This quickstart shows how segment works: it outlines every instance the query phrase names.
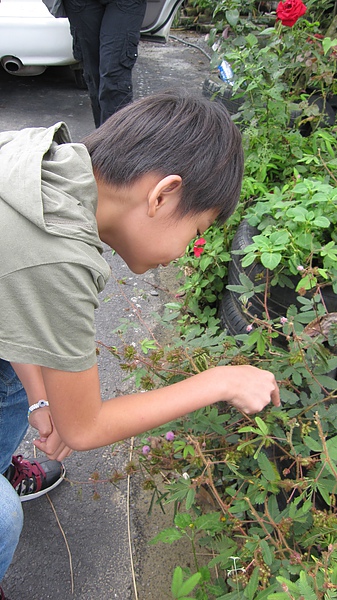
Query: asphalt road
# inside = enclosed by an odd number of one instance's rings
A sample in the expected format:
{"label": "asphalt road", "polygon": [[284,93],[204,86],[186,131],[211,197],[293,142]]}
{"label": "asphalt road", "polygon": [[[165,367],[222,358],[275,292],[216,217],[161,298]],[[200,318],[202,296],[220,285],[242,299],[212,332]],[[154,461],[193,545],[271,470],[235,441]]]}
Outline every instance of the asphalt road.
{"label": "asphalt road", "polygon": [[[103,481],[116,471],[124,471],[130,455],[129,442],[113,448],[108,447],[84,453],[74,453],[66,462],[68,480],[50,494],[35,501],[24,503],[25,523],[19,546],[2,585],[10,600],[133,600],[165,600],[170,598],[171,568],[167,548],[156,547],[155,553],[148,555],[146,527],[146,503],[137,481],[122,480],[116,487]],[[150,272],[143,276],[134,276],[121,259],[106,248],[105,257],[112,267],[112,278],[101,296],[101,305],[97,312],[97,340],[102,343],[99,357],[102,397],[107,398],[132,391],[132,382],[124,379],[123,373],[104,346],[119,345],[119,338],[112,332],[123,319],[134,323],[128,334],[130,340],[138,341],[148,336],[147,328],[156,326],[154,314],[159,314],[169,297],[163,270]],[[87,92],[76,88],[72,72],[67,68],[51,68],[38,77],[13,77],[0,70],[0,130],[10,130],[33,126],[47,126],[61,120],[67,123],[74,141],[79,141],[94,128]],[[161,45],[145,42],[140,43],[139,58],[134,71],[134,94],[136,99],[166,88],[182,87],[201,95],[202,83],[209,74],[209,60],[197,49],[171,39],[167,44]],[[192,34],[173,32],[186,42],[207,48],[202,38]],[[30,430],[19,450],[26,456],[31,456],[34,432]],[[90,478],[93,473],[98,474],[99,481],[94,484]],[[158,522],[155,526],[159,532],[162,525]],[[156,532],[151,525],[151,536]]]}

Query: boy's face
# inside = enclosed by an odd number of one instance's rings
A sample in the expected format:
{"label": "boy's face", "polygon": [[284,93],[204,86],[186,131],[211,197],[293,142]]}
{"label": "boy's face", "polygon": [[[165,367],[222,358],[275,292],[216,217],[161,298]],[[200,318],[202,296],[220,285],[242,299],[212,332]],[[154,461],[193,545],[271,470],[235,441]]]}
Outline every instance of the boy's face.
{"label": "boy's face", "polygon": [[[137,183],[126,188],[112,188],[98,182],[98,208],[96,216],[101,239],[115,250],[123,259],[134,273],[141,274],[160,265],[166,266],[179,257],[183,256],[189,243],[195,238],[203,234],[217,217],[216,211],[212,210],[194,215],[189,214],[183,218],[173,214],[179,203],[181,186],[177,180],[165,178],[162,185],[157,184],[157,177],[152,181],[150,176],[144,176]],[[104,197],[108,191],[111,200],[105,204]]]}
{"label": "boy's face", "polygon": [[200,215],[189,216],[167,219],[160,221],[148,223],[149,227],[141,226],[136,222],[133,235],[123,242],[121,241],[116,249],[134,273],[140,274],[160,266],[166,266],[176,259],[184,255],[187,247],[192,240],[205,232],[214,220],[213,214],[203,213]]}

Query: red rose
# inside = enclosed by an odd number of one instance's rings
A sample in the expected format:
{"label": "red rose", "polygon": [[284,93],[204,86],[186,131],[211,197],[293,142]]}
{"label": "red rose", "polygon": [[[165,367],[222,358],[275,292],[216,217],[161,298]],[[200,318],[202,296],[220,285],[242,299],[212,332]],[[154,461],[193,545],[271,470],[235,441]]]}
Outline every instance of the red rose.
{"label": "red rose", "polygon": [[199,258],[204,251],[204,248],[202,247],[206,242],[207,241],[203,238],[198,238],[200,239],[197,239],[194,245],[193,251],[196,258]]}
{"label": "red rose", "polygon": [[280,1],[276,9],[277,19],[281,21],[283,25],[291,27],[295,24],[298,19],[305,14],[307,8],[301,0],[284,0],[286,2]]}

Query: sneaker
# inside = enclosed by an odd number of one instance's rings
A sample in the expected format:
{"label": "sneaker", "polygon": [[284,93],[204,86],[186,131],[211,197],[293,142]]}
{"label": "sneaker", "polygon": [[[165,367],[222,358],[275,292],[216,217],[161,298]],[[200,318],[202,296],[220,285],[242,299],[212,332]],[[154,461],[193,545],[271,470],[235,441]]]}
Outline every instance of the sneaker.
{"label": "sneaker", "polygon": [[9,598],[6,598],[2,589],[1,587],[0,590],[0,600],[9,600]]}
{"label": "sneaker", "polygon": [[38,463],[35,459],[30,460],[24,459],[22,455],[12,456],[12,463],[4,474],[4,475],[12,485],[20,496],[21,502],[28,501],[39,497],[49,492],[60,484],[64,478],[65,474],[65,468],[61,462],[54,460],[50,460],[46,457],[41,458]]}

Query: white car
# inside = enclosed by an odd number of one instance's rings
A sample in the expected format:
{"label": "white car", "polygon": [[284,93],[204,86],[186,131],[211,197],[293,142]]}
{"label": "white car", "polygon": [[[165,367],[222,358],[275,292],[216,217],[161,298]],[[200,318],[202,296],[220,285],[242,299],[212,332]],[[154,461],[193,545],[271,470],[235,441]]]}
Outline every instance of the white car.
{"label": "white car", "polygon": [[[38,75],[44,72],[48,66],[76,65],[72,50],[72,38],[68,18],[54,18],[41,0],[0,0],[0,63],[7,72],[14,75]],[[173,19],[183,0],[147,0],[147,7],[141,31],[142,37],[163,41],[167,40]]]}

